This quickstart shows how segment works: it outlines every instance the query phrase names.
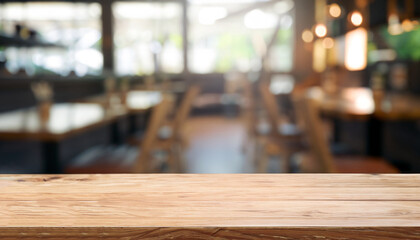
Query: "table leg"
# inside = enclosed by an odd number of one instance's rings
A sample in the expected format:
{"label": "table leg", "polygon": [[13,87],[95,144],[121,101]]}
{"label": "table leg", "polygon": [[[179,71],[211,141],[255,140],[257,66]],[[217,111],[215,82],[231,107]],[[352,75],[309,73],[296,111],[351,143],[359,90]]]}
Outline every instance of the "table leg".
{"label": "table leg", "polygon": [[135,134],[140,131],[144,131],[146,128],[147,122],[150,117],[151,113],[151,111],[147,111],[139,114],[133,114],[129,115],[129,135]]}
{"label": "table leg", "polygon": [[332,139],[334,144],[340,143],[341,139],[340,128],[340,120],[339,120],[335,118],[333,118],[332,121],[333,126],[332,129],[333,127]]}
{"label": "table leg", "polygon": [[135,133],[137,129],[136,118],[137,117],[133,114],[130,114],[129,117],[129,133],[130,135]]}
{"label": "table leg", "polygon": [[382,120],[375,118],[370,118],[367,122],[367,154],[370,156],[378,157],[382,156],[383,150],[382,152],[383,140],[383,126],[384,124]]}
{"label": "table leg", "polygon": [[54,174],[63,173],[63,171],[60,160],[59,146],[59,142],[53,141],[46,141],[42,143],[43,164],[43,169],[44,173],[50,174]]}
{"label": "table leg", "polygon": [[111,143],[117,145],[122,144],[123,141],[121,136],[118,122],[119,121],[115,121],[111,124],[110,128],[111,132]]}

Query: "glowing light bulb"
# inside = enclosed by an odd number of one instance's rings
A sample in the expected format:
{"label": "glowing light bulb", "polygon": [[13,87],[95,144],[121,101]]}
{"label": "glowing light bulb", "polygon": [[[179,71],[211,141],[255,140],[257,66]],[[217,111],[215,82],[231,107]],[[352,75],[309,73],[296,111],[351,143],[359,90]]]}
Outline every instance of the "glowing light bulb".
{"label": "glowing light bulb", "polygon": [[302,39],[304,42],[309,43],[313,41],[314,37],[312,32],[311,31],[306,29],[306,30],[303,31],[302,35]]}
{"label": "glowing light bulb", "polygon": [[354,11],[351,15],[350,19],[353,25],[356,26],[360,26],[363,22],[363,17],[361,13],[357,11]]}
{"label": "glowing light bulb", "polygon": [[337,18],[341,16],[341,8],[338,4],[334,3],[330,5],[329,9],[329,13],[332,17]]}
{"label": "glowing light bulb", "polygon": [[321,38],[326,36],[327,34],[327,29],[325,25],[323,24],[317,24],[315,27],[315,33],[317,37]]}
{"label": "glowing light bulb", "polygon": [[367,63],[367,50],[368,34],[366,29],[362,28],[359,28],[347,33],[345,36],[345,66],[348,70],[353,71],[357,71],[362,70],[366,67]]}

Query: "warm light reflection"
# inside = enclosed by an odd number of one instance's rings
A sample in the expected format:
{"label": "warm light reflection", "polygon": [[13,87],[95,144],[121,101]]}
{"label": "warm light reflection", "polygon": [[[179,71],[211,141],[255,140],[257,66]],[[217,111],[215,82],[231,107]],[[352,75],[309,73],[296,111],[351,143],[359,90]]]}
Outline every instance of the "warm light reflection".
{"label": "warm light reflection", "polygon": [[354,11],[351,15],[350,19],[353,25],[355,26],[359,26],[361,25],[363,21],[363,17],[361,13],[357,11]]}
{"label": "warm light reflection", "polygon": [[356,71],[361,70],[365,68],[367,64],[367,50],[368,34],[366,29],[362,28],[357,29],[352,31],[346,34],[345,39],[345,66],[348,70],[352,71]]}
{"label": "warm light reflection", "polygon": [[414,24],[409,19],[405,19],[402,23],[401,26],[404,31],[408,32],[413,30],[414,28]]}
{"label": "warm light reflection", "polygon": [[315,33],[317,37],[321,38],[326,36],[327,34],[327,29],[325,25],[323,24],[317,24],[315,27]]}
{"label": "warm light reflection", "polygon": [[373,98],[373,95],[371,90],[366,88],[348,88],[344,90],[343,89],[342,95],[345,100],[347,104],[345,106],[348,110],[353,112],[357,114],[370,114],[374,112],[375,106]]}
{"label": "warm light reflection", "polygon": [[307,43],[308,43],[312,42],[314,38],[313,33],[309,30],[304,30],[302,34],[302,40]]}
{"label": "warm light reflection", "polygon": [[334,3],[330,5],[329,9],[329,13],[332,17],[337,18],[341,16],[341,9],[339,5],[335,3]]}
{"label": "warm light reflection", "polygon": [[392,35],[398,35],[402,33],[403,31],[403,29],[399,21],[399,19],[398,15],[394,14],[392,14],[389,16],[388,23],[388,32]]}
{"label": "warm light reflection", "polygon": [[329,37],[328,37],[324,39],[323,40],[323,44],[324,48],[330,49],[334,47],[334,39],[333,39]]}
{"label": "warm light reflection", "polygon": [[314,71],[319,72],[323,72],[326,68],[326,50],[323,46],[323,42],[322,39],[317,39],[314,44],[313,57],[313,67]]}

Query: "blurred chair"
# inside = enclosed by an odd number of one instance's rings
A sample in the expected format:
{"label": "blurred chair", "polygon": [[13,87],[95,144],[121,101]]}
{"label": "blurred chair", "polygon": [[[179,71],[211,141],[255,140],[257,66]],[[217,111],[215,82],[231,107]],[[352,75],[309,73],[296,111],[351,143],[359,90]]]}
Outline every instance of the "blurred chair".
{"label": "blurred chair", "polygon": [[283,167],[284,171],[289,172],[290,170],[289,164],[292,156],[296,153],[302,150],[301,133],[298,127],[283,115],[281,115],[279,109],[275,95],[269,90],[269,83],[267,81],[260,83],[259,88],[263,103],[268,115],[268,119],[270,124],[270,130],[268,135],[260,140],[262,147],[261,156],[258,161],[258,172],[265,172],[268,164],[269,156],[280,156],[283,160]]}
{"label": "blurred chair", "polygon": [[332,156],[326,137],[321,118],[320,119],[319,109],[314,100],[306,97],[301,97],[294,100],[296,116],[299,124],[305,133],[311,154],[311,157],[305,159],[299,164],[298,169],[302,172],[347,173],[398,173],[397,169],[382,159],[378,158],[368,157],[341,156],[338,158]]}
{"label": "blurred chair", "polygon": [[[182,135],[183,131],[183,127],[191,111],[192,106],[193,102],[200,93],[200,87],[195,85],[189,88],[185,94],[178,108],[170,111],[175,112],[175,113],[173,118],[167,118],[159,129],[158,133],[158,137],[154,145],[154,149],[158,151],[164,152],[168,161],[169,167],[169,172],[182,172],[183,170],[182,162],[183,158],[183,151],[188,145],[185,139]],[[141,143],[143,140],[143,135],[133,137],[129,140],[129,144],[134,145],[142,144]]]}
{"label": "blurred chair", "polygon": [[160,103],[152,110],[152,114],[149,121],[143,141],[137,146],[121,145],[123,146],[97,146],[87,150],[82,153],[73,160],[71,165],[66,169],[66,173],[144,173],[153,172],[156,168],[153,164],[153,151],[158,138],[158,132],[171,108],[172,100],[170,97],[165,95]]}
{"label": "blurred chair", "polygon": [[169,153],[169,161],[172,165],[171,171],[176,172],[183,172],[184,168],[182,163],[183,161],[183,151],[187,146],[188,144],[183,136],[182,137],[184,125],[188,118],[190,114],[193,102],[200,93],[200,87],[195,85],[190,87],[183,98],[179,106],[175,111],[176,111],[175,117],[167,122],[161,129],[156,146],[157,144],[157,148],[165,150]]}

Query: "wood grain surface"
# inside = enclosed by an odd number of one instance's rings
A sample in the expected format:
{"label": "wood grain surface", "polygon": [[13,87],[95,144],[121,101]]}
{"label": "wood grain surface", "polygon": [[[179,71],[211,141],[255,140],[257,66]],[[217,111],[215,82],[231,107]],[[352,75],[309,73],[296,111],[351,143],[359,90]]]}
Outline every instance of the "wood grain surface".
{"label": "wood grain surface", "polygon": [[91,238],[158,239],[309,239],[315,238],[338,239],[420,239],[420,175],[307,174],[295,175],[238,175],[177,175],[165,174],[141,175],[0,175],[0,238],[61,238],[70,239]]}

